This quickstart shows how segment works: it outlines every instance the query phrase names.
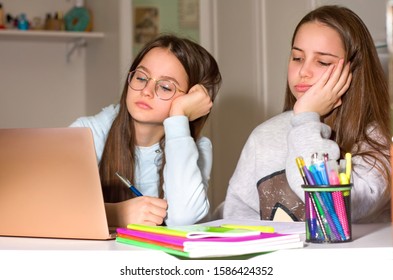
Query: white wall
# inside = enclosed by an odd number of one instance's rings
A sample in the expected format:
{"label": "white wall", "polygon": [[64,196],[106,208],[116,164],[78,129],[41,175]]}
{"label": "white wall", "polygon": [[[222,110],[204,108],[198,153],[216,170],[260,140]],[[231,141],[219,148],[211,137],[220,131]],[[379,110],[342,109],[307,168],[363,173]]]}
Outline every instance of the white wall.
{"label": "white wall", "polygon": [[[0,36],[0,127],[46,127],[67,126],[79,116],[95,114],[103,107],[116,101],[120,91],[122,64],[120,60],[120,54],[125,58],[130,53],[121,49],[119,35],[122,25],[119,20],[122,7],[127,0],[106,1],[102,0],[84,1],[94,14],[94,31],[99,31],[105,34],[104,38],[88,40],[86,48],[80,48],[72,54],[68,62],[66,58],[67,51],[73,47],[72,42],[41,38],[21,38],[5,36]],[[48,12],[53,15],[56,11],[66,12],[74,5],[74,1],[68,0],[0,0],[6,13],[10,13],[14,16],[24,11],[31,20],[35,16],[45,17]],[[130,35],[121,37],[129,39]],[[131,42],[127,42],[130,50]],[[128,26],[128,32],[132,28]]]}

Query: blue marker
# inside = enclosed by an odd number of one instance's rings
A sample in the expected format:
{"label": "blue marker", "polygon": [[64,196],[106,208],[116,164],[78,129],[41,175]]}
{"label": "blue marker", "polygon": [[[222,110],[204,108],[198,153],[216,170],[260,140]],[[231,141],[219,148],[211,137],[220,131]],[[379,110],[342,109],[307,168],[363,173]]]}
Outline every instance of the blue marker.
{"label": "blue marker", "polygon": [[127,187],[129,187],[130,190],[137,196],[143,196],[143,194],[136,189],[130,182],[130,181],[122,176],[121,176],[117,171],[116,174]]}
{"label": "blue marker", "polygon": [[321,177],[320,176],[319,172],[318,171],[314,165],[311,165],[309,168],[310,174],[311,172],[313,179],[314,177],[314,183],[315,181],[316,185],[322,185],[324,184]]}
{"label": "blue marker", "polygon": [[329,184],[329,180],[327,174],[328,174],[327,171],[326,165],[324,161],[316,161],[318,162],[314,163],[315,168],[315,172],[317,173],[322,185],[327,185]]}

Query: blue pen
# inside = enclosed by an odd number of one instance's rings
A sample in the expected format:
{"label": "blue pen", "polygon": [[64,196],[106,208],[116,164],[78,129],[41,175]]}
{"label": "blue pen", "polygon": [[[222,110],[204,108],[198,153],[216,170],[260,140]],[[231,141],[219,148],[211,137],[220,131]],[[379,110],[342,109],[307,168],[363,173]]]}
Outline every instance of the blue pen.
{"label": "blue pen", "polygon": [[320,185],[328,185],[329,183],[327,175],[325,163],[323,161],[319,161],[312,165],[314,167],[313,172],[314,175],[318,177],[319,182],[320,180]]}
{"label": "blue pen", "polygon": [[309,170],[311,174],[314,179],[315,184],[318,185],[323,185],[322,179],[321,178],[319,174],[319,173],[314,165],[310,165],[309,168]]}
{"label": "blue pen", "polygon": [[116,174],[127,187],[129,187],[130,190],[137,196],[143,196],[143,194],[136,189],[130,182],[130,181],[122,176],[121,176],[117,171]]}

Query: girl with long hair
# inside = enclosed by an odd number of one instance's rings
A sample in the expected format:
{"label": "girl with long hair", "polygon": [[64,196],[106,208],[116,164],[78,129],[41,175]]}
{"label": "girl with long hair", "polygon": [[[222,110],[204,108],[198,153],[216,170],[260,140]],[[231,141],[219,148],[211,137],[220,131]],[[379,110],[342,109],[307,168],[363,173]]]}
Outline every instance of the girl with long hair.
{"label": "girl with long hair", "polygon": [[[171,225],[193,224],[205,217],[209,209],[207,191],[212,165],[212,146],[210,140],[202,135],[202,129],[208,117],[221,83],[221,75],[216,61],[204,48],[188,39],[166,34],[159,36],[145,45],[133,62],[128,73],[119,104],[108,106],[95,116],[80,118],[70,126],[83,126],[92,128],[95,143],[109,226],[125,226],[131,223],[154,225],[166,224]],[[135,196],[116,175],[116,172],[126,177],[144,196]]]}
{"label": "girl with long hair", "polygon": [[304,192],[301,186],[303,182],[296,164],[296,158],[300,156],[309,160],[313,154],[327,154],[331,160],[337,161],[347,153],[351,153],[353,169],[351,179],[353,186],[351,193],[352,211],[352,222],[366,222],[390,221],[390,192],[391,170],[389,162],[391,138],[390,125],[390,103],[387,82],[372,38],[365,24],[356,14],[347,8],[332,5],[319,7],[306,15],[299,23],[295,29],[292,40],[290,58],[288,65],[287,85],[284,112],[264,122],[253,131],[244,147],[236,169],[230,181],[224,207],[224,217],[274,219],[276,213],[285,213],[292,220],[304,220]]}

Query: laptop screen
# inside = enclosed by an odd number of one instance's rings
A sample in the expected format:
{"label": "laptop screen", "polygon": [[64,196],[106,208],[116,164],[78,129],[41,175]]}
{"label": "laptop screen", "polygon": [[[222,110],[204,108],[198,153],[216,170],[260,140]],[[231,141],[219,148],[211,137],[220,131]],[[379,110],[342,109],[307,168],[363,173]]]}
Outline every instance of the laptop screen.
{"label": "laptop screen", "polygon": [[0,235],[11,236],[93,239],[104,239],[111,238],[108,228],[92,134],[89,128],[20,128],[16,129],[0,129]]}

